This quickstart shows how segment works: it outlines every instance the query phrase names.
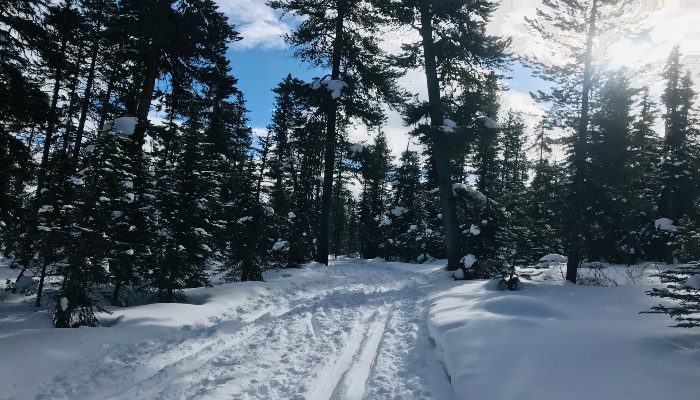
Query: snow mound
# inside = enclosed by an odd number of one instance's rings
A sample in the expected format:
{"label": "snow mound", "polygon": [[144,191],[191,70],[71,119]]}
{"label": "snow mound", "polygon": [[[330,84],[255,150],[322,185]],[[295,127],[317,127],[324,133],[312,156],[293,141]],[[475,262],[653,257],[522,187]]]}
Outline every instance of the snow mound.
{"label": "snow mound", "polygon": [[563,318],[565,314],[559,309],[548,304],[544,301],[539,299],[526,296],[509,294],[504,296],[493,298],[480,302],[477,307],[490,313],[507,316],[511,316],[532,318],[555,319],[559,319]]}
{"label": "snow mound", "polygon": [[696,274],[686,279],[683,286],[689,288],[693,289],[700,290],[700,274]]}
{"label": "snow mound", "polygon": [[567,257],[559,254],[549,254],[544,256],[538,261],[541,263],[563,263],[567,262]]}
{"label": "snow mound", "polygon": [[465,269],[470,269],[477,260],[476,256],[473,255],[473,254],[469,254],[465,256],[460,260],[464,266]]}

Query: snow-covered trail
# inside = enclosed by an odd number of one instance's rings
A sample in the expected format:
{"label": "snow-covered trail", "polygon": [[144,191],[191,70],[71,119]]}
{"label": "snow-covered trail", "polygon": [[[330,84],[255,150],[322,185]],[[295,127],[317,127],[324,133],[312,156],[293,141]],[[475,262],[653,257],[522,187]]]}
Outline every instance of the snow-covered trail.
{"label": "snow-covered trail", "polygon": [[42,384],[40,398],[189,399],[309,399],[313,400],[340,399],[449,399],[453,397],[449,380],[436,356],[429,335],[422,305],[433,281],[441,279],[441,274],[417,273],[390,263],[341,259],[335,262],[322,279],[300,283],[253,298],[249,303],[213,317],[207,325],[177,327],[136,343],[124,343],[104,346],[98,353],[85,360],[81,360]]}

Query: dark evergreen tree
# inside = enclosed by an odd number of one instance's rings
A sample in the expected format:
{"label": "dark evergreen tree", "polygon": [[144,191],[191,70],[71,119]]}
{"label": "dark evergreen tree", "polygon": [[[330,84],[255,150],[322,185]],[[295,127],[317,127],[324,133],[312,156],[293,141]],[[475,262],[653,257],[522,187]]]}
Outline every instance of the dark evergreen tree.
{"label": "dark evergreen tree", "polygon": [[[360,159],[360,176],[362,188],[359,201],[359,225],[358,236],[362,257],[370,259],[378,257],[381,253],[379,246],[381,242],[379,227],[388,200],[387,185],[391,168],[391,155],[384,133],[380,132],[375,138],[371,145],[361,148],[351,146],[351,151],[356,152]],[[395,208],[392,213],[400,215],[402,210]]]}
{"label": "dark evergreen tree", "polygon": [[[665,125],[665,134],[663,146],[663,156],[661,170],[661,178],[662,188],[658,200],[658,218],[671,219],[671,223],[680,221],[690,210],[698,194],[699,185],[694,173],[697,169],[697,161],[694,147],[698,134],[695,118],[693,114],[693,102],[696,95],[690,73],[686,71],[681,64],[680,57],[680,49],[675,47],[670,56],[663,74],[666,84],[662,99],[666,111],[664,115]],[[668,263],[672,263],[674,259],[672,241],[673,231],[661,229],[659,233],[660,240],[666,243],[663,258]]]}
{"label": "dark evergreen tree", "polygon": [[588,187],[588,150],[590,139],[591,94],[598,85],[600,71],[594,61],[595,38],[605,33],[610,33],[621,26],[619,22],[629,10],[630,1],[606,0],[546,0],[534,19],[526,18],[530,31],[538,38],[546,42],[551,54],[545,54],[529,59],[526,63],[534,68],[535,75],[553,84],[552,91],[536,93],[536,99],[551,104],[552,122],[571,133],[568,145],[570,183],[568,192],[569,202],[566,224],[566,251],[568,257],[566,279],[576,283],[578,267],[584,255],[583,251],[586,238],[585,228],[590,222],[583,217],[591,202]]}
{"label": "dark evergreen tree", "polygon": [[335,169],[339,127],[347,118],[359,118],[369,125],[378,125],[382,120],[382,110],[380,101],[396,104],[401,100],[395,83],[397,74],[390,69],[383,51],[379,47],[379,29],[384,19],[377,11],[377,0],[352,1],[348,0],[274,0],[268,2],[273,8],[305,17],[292,34],[287,37],[289,43],[296,47],[296,57],[331,72],[323,78],[315,80],[312,84],[312,89],[325,89],[323,111],[326,115],[323,186],[317,241],[317,261],[328,264],[331,203],[335,193],[332,186],[335,180],[332,175]]}
{"label": "dark evergreen tree", "polygon": [[[448,269],[458,269],[461,250],[458,240],[458,222],[452,182],[449,150],[455,140],[459,140],[459,135],[452,135],[456,129],[455,118],[450,111],[450,93],[459,88],[473,88],[486,83],[491,69],[503,66],[507,41],[486,34],[486,25],[497,6],[496,2],[485,0],[466,2],[432,2],[428,0],[391,1],[388,10],[395,23],[401,25],[416,27],[421,37],[420,41],[403,45],[404,52],[397,60],[397,66],[404,68],[424,67],[428,88],[428,103],[416,106],[407,116],[407,122],[416,123],[422,118],[429,118],[430,122],[419,130],[430,150],[430,157],[439,192],[441,213],[445,231],[445,243],[448,261]],[[464,118],[476,120],[478,115],[471,115]]]}
{"label": "dark evergreen tree", "polygon": [[585,254],[592,260],[604,260],[610,262],[626,262],[630,257],[633,248],[628,246],[624,239],[628,235],[634,219],[632,214],[631,179],[631,133],[633,118],[631,111],[633,105],[635,92],[630,86],[629,79],[622,73],[616,73],[607,78],[600,91],[596,100],[597,107],[591,118],[589,151],[588,192],[590,202],[586,210],[587,220],[590,224],[587,228]]}

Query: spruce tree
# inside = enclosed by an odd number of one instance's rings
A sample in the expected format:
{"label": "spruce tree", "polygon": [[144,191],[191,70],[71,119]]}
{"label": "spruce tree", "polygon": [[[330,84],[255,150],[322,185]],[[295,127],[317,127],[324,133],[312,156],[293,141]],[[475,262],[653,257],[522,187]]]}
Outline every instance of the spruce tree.
{"label": "spruce tree", "polygon": [[[663,145],[663,156],[661,170],[661,177],[662,189],[658,199],[658,219],[667,218],[676,223],[688,213],[698,193],[698,183],[693,172],[697,164],[694,158],[693,144],[697,137],[698,133],[693,114],[693,102],[696,95],[690,73],[686,71],[681,64],[681,56],[679,47],[675,47],[672,51],[663,74],[666,84],[662,99],[666,111],[664,115],[665,125],[665,135]],[[667,263],[672,263],[674,259],[673,250],[670,237],[674,232],[668,231],[660,232],[661,240],[666,241],[663,258]]]}
{"label": "spruce tree", "polygon": [[[359,219],[360,223],[358,233],[362,257],[370,259],[380,256],[379,246],[381,242],[379,229],[379,225],[387,202],[387,185],[392,166],[390,160],[391,156],[384,133],[380,132],[375,138],[373,144],[365,147],[358,152],[356,147],[350,151],[357,153],[361,160],[360,165],[360,174],[362,189],[359,201]],[[394,209],[394,214],[400,214],[402,209]]]}
{"label": "spruce tree", "polygon": [[591,203],[588,189],[589,175],[587,162],[590,137],[589,131],[592,107],[591,95],[599,83],[600,69],[594,58],[598,37],[616,30],[622,17],[629,9],[630,1],[606,0],[545,0],[534,19],[526,18],[529,30],[539,39],[546,42],[551,54],[528,58],[525,63],[534,68],[535,75],[553,84],[553,88],[547,92],[541,91],[536,94],[536,99],[551,105],[552,119],[557,125],[570,133],[568,145],[568,163],[570,178],[568,193],[569,202],[566,225],[567,281],[576,282],[578,267],[584,255],[585,227],[591,222],[581,218]]}
{"label": "spruce tree", "polygon": [[[449,150],[454,140],[455,118],[450,111],[449,93],[458,88],[478,87],[486,82],[489,70],[503,66],[508,41],[486,34],[486,25],[497,6],[496,1],[480,0],[469,2],[432,2],[428,0],[391,1],[388,10],[397,25],[415,27],[420,35],[420,41],[403,45],[404,54],[397,58],[397,66],[404,68],[424,67],[428,90],[428,103],[417,107],[407,120],[415,122],[422,117],[430,118],[429,124],[422,127],[421,132],[431,152],[430,157],[439,191],[440,205],[445,234],[445,245],[448,261],[448,269],[458,269],[461,250],[458,241],[458,226],[456,205],[453,193]],[[478,115],[469,115],[467,119],[476,120]]]}
{"label": "spruce tree", "polygon": [[325,77],[315,80],[312,84],[312,89],[323,89],[325,100],[322,107],[326,117],[323,187],[317,242],[317,262],[328,264],[331,203],[336,193],[333,189],[339,126],[343,119],[358,118],[370,125],[377,125],[382,118],[381,100],[395,104],[401,100],[395,82],[397,75],[390,69],[383,51],[379,47],[379,29],[385,18],[377,11],[378,0],[332,0],[272,0],[267,4],[286,13],[295,14],[304,18],[292,34],[287,36],[288,42],[296,47],[295,55],[304,61],[330,71]]}
{"label": "spruce tree", "polygon": [[590,232],[586,234],[587,246],[585,253],[592,260],[604,260],[610,262],[624,262],[628,260],[632,249],[622,240],[630,230],[633,218],[632,214],[631,181],[631,156],[630,151],[633,117],[631,111],[633,105],[635,92],[630,86],[629,79],[622,73],[616,73],[607,77],[596,99],[597,107],[591,118],[589,151],[588,194],[591,200],[586,211]]}

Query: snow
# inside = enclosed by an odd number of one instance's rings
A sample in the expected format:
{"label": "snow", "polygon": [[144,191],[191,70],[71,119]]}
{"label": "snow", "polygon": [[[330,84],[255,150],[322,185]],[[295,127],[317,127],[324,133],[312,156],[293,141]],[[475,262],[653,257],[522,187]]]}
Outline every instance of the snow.
{"label": "snow", "polygon": [[87,153],[91,153],[95,150],[95,146],[93,145],[87,145],[86,147],[85,145],[84,152]]}
{"label": "snow", "polygon": [[687,278],[683,285],[685,287],[693,289],[700,290],[700,274],[696,274]]}
{"label": "snow", "polygon": [[69,302],[67,298],[65,297],[61,297],[60,301],[59,301],[61,309],[65,312],[68,308]]}
{"label": "snow", "polygon": [[136,117],[124,116],[126,117],[121,117],[114,119],[108,129],[118,132],[128,136],[133,134],[135,130],[138,120]]}
{"label": "snow", "polygon": [[290,219],[291,220],[296,218],[296,214],[294,212],[290,211],[289,213],[288,211],[288,219]]}
{"label": "snow", "polygon": [[124,213],[121,211],[113,211],[111,214],[112,218],[116,219],[122,217]]}
{"label": "snow", "polygon": [[398,217],[402,215],[408,211],[409,210],[403,207],[399,207],[397,206],[390,211],[394,216]]}
{"label": "snow", "polygon": [[455,192],[455,196],[458,192],[463,193],[472,198],[484,204],[488,203],[497,204],[497,203],[489,198],[479,191],[473,188],[469,185],[465,183],[453,183],[453,191]]}
{"label": "snow", "polygon": [[122,181],[122,186],[125,188],[129,189],[133,189],[134,185],[133,186],[133,181],[129,180],[126,180]]}
{"label": "snow", "polygon": [[660,230],[670,232],[675,232],[677,231],[677,227],[673,224],[673,220],[666,218],[660,218],[655,221],[655,227]]}
{"label": "snow", "polygon": [[442,126],[441,125],[439,129],[443,132],[446,133],[453,133],[456,128],[457,128],[457,124],[453,121],[449,119],[444,119]]}
{"label": "snow", "polygon": [[325,84],[327,88],[327,90],[331,92],[331,98],[336,99],[340,98],[342,90],[347,87],[347,83],[341,80],[334,80],[330,79],[332,80],[327,80]]}
{"label": "snow", "polygon": [[347,83],[341,80],[327,79],[323,79],[315,78],[308,84],[313,90],[317,90],[324,86],[325,86],[328,91],[331,92],[331,96],[334,100],[340,98],[343,89],[347,87]]}
{"label": "snow", "polygon": [[54,210],[53,206],[49,205],[43,205],[39,208],[38,213],[49,213],[54,211]]}
{"label": "snow", "polygon": [[487,116],[483,115],[478,117],[477,116],[477,121],[480,121],[486,129],[501,129],[501,126],[494,120]]}
{"label": "snow", "polygon": [[382,219],[379,224],[379,227],[386,226],[388,226],[392,224],[392,221],[390,219],[386,218],[384,219]]}
{"label": "snow", "polygon": [[349,146],[349,150],[353,153],[357,154],[362,153],[364,149],[364,146],[365,145],[357,143],[359,144],[353,144]]}
{"label": "snow", "polygon": [[254,220],[252,216],[244,216],[246,217],[242,217],[237,220],[237,223],[240,224]]}
{"label": "snow", "polygon": [[[426,302],[430,333],[436,344],[436,349],[450,379],[456,398],[461,399],[525,400],[548,399],[583,400],[598,399],[697,399],[697,378],[700,374],[698,359],[700,340],[697,334],[668,327],[669,321],[656,315],[639,314],[656,301],[643,293],[651,287],[645,284],[610,287],[577,286],[566,283],[561,278],[553,281],[523,281],[517,293],[498,289],[495,281],[455,281],[429,296]],[[552,267],[552,276],[556,276],[558,267]]]}
{"label": "snow", "polygon": [[559,254],[549,254],[540,258],[539,261],[541,263],[566,263],[567,261],[567,257]]}
{"label": "snow", "polygon": [[476,225],[472,224],[469,230],[470,234],[476,236],[480,234],[481,232],[480,228]]}
{"label": "snow", "polygon": [[24,275],[16,280],[14,287],[17,293],[21,293],[23,292],[28,288],[35,285],[35,282],[32,276],[30,276]]}
{"label": "snow", "polygon": [[[265,282],[239,282],[185,290],[190,304],[159,303],[128,307],[107,307],[113,314],[99,314],[103,328],[51,329],[49,310],[33,311],[23,295],[10,295],[0,306],[0,343],[6,362],[0,363],[3,398],[100,399],[221,399],[343,399],[528,400],[653,399],[696,400],[700,338],[696,333],[667,327],[669,321],[662,316],[638,314],[659,300],[644,295],[651,286],[647,283],[608,287],[576,286],[564,282],[562,278],[522,281],[519,291],[498,290],[495,280],[453,281],[442,261],[410,264],[338,257],[328,267],[314,262],[302,268],[265,272]],[[13,271],[0,261],[0,279]],[[558,265],[546,271],[556,278]]]}
{"label": "snow", "polygon": [[68,178],[67,180],[74,185],[79,186],[84,185],[84,180],[81,178],[73,176],[73,177]]}
{"label": "snow", "polygon": [[272,250],[275,251],[283,251],[288,250],[288,241],[280,240],[279,240],[273,245]]}
{"label": "snow", "polygon": [[476,263],[477,259],[473,254],[467,254],[467,255],[463,257],[460,261],[461,261],[465,269],[469,269],[472,268],[473,264]]}
{"label": "snow", "polygon": [[99,199],[100,202],[109,202],[112,201],[108,198],[104,196],[100,196]]}
{"label": "snow", "polygon": [[132,203],[134,201],[135,197],[134,193],[126,193],[125,198],[126,198],[128,203]]}

